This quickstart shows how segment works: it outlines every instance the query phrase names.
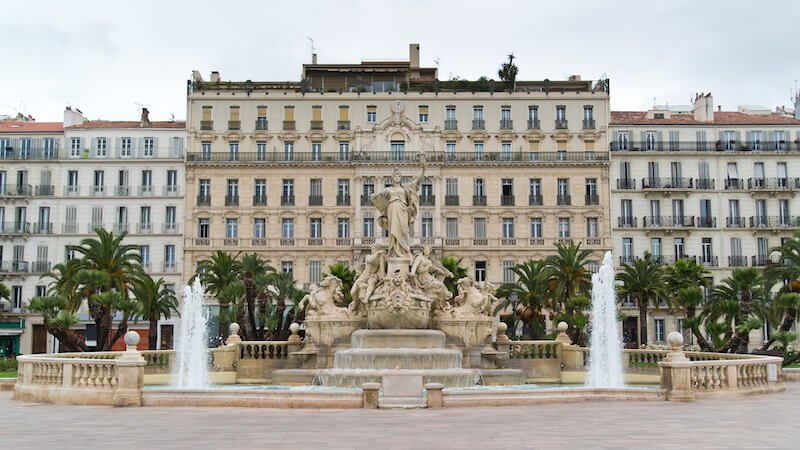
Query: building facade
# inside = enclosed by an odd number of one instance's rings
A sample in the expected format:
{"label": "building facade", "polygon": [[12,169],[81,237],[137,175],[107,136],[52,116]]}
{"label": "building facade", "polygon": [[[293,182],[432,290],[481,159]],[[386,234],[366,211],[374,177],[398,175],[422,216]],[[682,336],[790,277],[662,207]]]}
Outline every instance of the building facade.
{"label": "building facade", "polygon": [[[680,258],[692,258],[709,269],[711,282],[718,284],[737,267],[764,267],[770,259],[770,249],[779,245],[800,228],[800,161],[797,157],[800,146],[800,121],[793,116],[756,107],[740,107],[735,112],[715,110],[711,94],[700,94],[691,107],[629,112],[612,112],[610,126],[611,154],[611,214],[613,218],[614,255],[618,264],[629,263],[647,253],[666,265]],[[671,331],[680,330],[682,318],[661,309],[649,314],[649,339],[660,344]],[[625,303],[622,308],[628,317],[622,325],[627,344],[636,345],[638,311],[633,303]],[[765,331],[751,335],[751,345],[760,346]]]}
{"label": "building facade", "polygon": [[438,255],[460,256],[474,278],[498,283],[514,280],[510,269],[515,263],[552,254],[558,241],[576,240],[599,253],[611,249],[609,211],[607,131],[609,97],[607,82],[593,83],[574,77],[567,81],[517,82],[510,90],[499,83],[438,82],[435,68],[419,67],[419,45],[411,44],[409,61],[304,65],[301,82],[225,82],[215,71],[207,82],[196,71],[188,85],[184,279],[193,276],[197,263],[217,250],[255,252],[305,285],[318,282],[331,263],[357,264],[382,235],[377,211],[370,203],[370,195],[386,186],[395,167],[406,177],[421,175],[420,153],[425,155],[427,169],[421,188],[420,207],[412,230],[418,245],[430,245]]}

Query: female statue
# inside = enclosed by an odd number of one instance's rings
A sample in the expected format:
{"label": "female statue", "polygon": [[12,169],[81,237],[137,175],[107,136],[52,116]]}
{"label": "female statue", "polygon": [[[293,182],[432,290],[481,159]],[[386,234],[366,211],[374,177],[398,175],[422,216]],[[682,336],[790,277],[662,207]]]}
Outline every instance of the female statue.
{"label": "female statue", "polygon": [[420,154],[420,159],[422,163],[422,174],[407,184],[401,184],[401,176],[399,170],[395,169],[392,178],[392,185],[373,195],[371,199],[373,204],[380,212],[379,224],[388,231],[389,239],[387,257],[401,257],[410,259],[412,257],[411,248],[410,227],[415,220],[419,199],[418,191],[424,177],[426,168],[424,156]]}

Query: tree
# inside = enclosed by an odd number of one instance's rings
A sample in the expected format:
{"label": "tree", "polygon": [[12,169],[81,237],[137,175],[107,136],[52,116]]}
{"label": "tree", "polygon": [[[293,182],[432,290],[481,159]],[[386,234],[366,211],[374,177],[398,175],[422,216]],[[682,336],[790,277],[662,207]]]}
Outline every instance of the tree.
{"label": "tree", "polygon": [[151,277],[146,275],[136,278],[133,282],[133,294],[139,304],[139,312],[141,317],[149,321],[149,330],[148,349],[156,349],[157,345],[158,321],[162,318],[169,319],[173,312],[178,313],[178,308],[177,299],[173,291],[166,286],[164,278],[160,278],[156,281]]}
{"label": "tree", "polygon": [[305,294],[305,292],[296,288],[296,283],[291,273],[281,272],[277,272],[269,275],[269,283],[277,301],[275,313],[278,319],[278,323],[273,338],[282,339],[286,333],[290,322],[288,319],[289,313],[294,312],[293,308],[287,308],[288,303],[295,305],[300,301]]}
{"label": "tree", "polygon": [[0,300],[5,299],[10,299],[10,291],[8,287],[3,283],[0,283]]}
{"label": "tree", "polygon": [[[796,232],[794,237],[783,242],[781,246],[770,249],[770,253],[778,253],[780,264],[769,264],[764,271],[765,277],[774,282],[784,281],[783,286],[779,289],[778,294],[773,303],[773,312],[775,322],[779,324],[776,333],[788,333],[798,317],[798,305],[795,300],[797,296],[788,294],[800,294],[800,232]],[[762,350],[766,351],[776,340],[775,333],[764,341]]]}
{"label": "tree", "polygon": [[45,328],[47,332],[57,338],[62,345],[69,351],[74,352],[83,352],[87,349],[85,344],[81,338],[70,328],[78,322],[77,317],[67,311],[67,301],[62,297],[55,295],[31,298],[27,306],[28,311],[34,312],[42,315]]}
{"label": "tree", "polygon": [[208,259],[201,260],[198,264],[197,272],[195,276],[199,278],[207,293],[217,298],[220,306],[219,321],[219,336],[223,337],[227,336],[227,325],[233,317],[229,317],[230,300],[231,296],[224,296],[220,294],[231,284],[237,281],[239,276],[241,263],[238,259],[238,254],[233,256],[226,252],[221,251],[217,251]]}
{"label": "tree", "polygon": [[705,351],[712,351],[711,346],[707,341],[700,330],[702,319],[697,316],[697,309],[701,307],[704,300],[704,295],[701,287],[706,287],[709,272],[703,265],[699,264],[693,259],[681,258],[665,268],[664,279],[673,304],[682,308],[685,315],[684,327],[691,330],[699,346]]}
{"label": "tree", "polygon": [[250,254],[246,254],[242,257],[240,267],[241,274],[245,289],[245,301],[246,305],[247,321],[244,327],[244,333],[247,339],[255,340],[257,331],[255,308],[255,302],[258,294],[256,291],[255,277],[271,272],[275,272],[274,268],[270,266],[255,253]]}
{"label": "tree", "polygon": [[550,307],[550,300],[549,281],[550,273],[545,261],[538,261],[530,260],[515,266],[511,269],[517,276],[516,282],[502,285],[497,292],[497,296],[502,299],[495,310],[495,314],[513,304],[515,299],[518,307],[513,313],[529,325],[533,339],[543,338],[545,334],[545,325],[544,310]]}
{"label": "tree", "polygon": [[[557,253],[547,258],[546,262],[550,275],[550,286],[553,297],[552,309],[556,313],[562,312],[569,316],[580,314],[580,310],[570,305],[574,297],[583,296],[589,292],[591,286],[589,273],[587,266],[592,256],[592,251],[581,249],[581,244],[570,240],[568,244],[556,243]],[[566,322],[571,325],[568,331],[574,343],[579,341],[581,332],[577,324]]]}
{"label": "tree", "polygon": [[714,288],[709,300],[706,304],[704,313],[707,314],[707,328],[709,322],[722,320],[727,326],[725,333],[725,344],[718,348],[717,351],[735,353],[746,353],[749,341],[749,332],[760,327],[761,323],[760,319],[755,315],[757,303],[765,298],[766,291],[763,286],[765,281],[758,269],[752,268],[737,268],[719,285]]}
{"label": "tree", "polygon": [[713,351],[713,348],[701,331],[702,317],[696,314],[697,309],[703,306],[704,296],[703,290],[695,285],[687,285],[688,287],[678,289],[673,301],[673,304],[682,308],[685,313],[685,318],[683,322],[683,328],[691,331],[697,342],[703,351]]}
{"label": "tree", "polygon": [[467,269],[461,265],[463,258],[457,258],[449,256],[444,256],[440,261],[442,266],[449,271],[452,275],[445,278],[443,282],[452,295],[455,296],[457,292],[456,282],[460,279],[468,276]]}
{"label": "tree", "polygon": [[351,290],[356,277],[356,272],[353,270],[345,263],[338,262],[328,267],[328,274],[335,276],[342,282],[342,290],[345,303],[346,304],[338,306],[348,306],[352,301]]}
{"label": "tree", "polygon": [[498,74],[499,78],[504,82],[506,86],[509,91],[515,90],[515,83],[516,77],[518,73],[518,67],[512,62],[515,58],[514,54],[512,53],[508,55],[508,61],[502,64],[501,68],[499,69]]}
{"label": "tree", "polygon": [[639,342],[641,346],[648,342],[647,329],[647,322],[648,308],[650,304],[656,305],[667,297],[666,292],[662,267],[646,253],[644,258],[634,260],[632,264],[624,264],[621,272],[617,274],[616,280],[624,283],[616,289],[620,300],[629,297],[636,301],[639,311]]}

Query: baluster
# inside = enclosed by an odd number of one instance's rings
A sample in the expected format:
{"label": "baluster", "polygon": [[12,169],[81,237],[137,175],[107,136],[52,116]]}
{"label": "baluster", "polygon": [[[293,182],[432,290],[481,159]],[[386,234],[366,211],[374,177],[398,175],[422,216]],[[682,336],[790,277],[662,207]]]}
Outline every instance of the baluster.
{"label": "baluster", "polygon": [[690,370],[690,384],[693,388],[697,389],[699,387],[698,384],[698,375],[697,377],[698,372],[698,368],[696,367],[691,367]]}
{"label": "baluster", "polygon": [[715,389],[719,389],[721,385],[721,384],[719,376],[720,368],[719,366],[713,366],[711,367],[712,373],[712,384],[713,382],[712,388]]}

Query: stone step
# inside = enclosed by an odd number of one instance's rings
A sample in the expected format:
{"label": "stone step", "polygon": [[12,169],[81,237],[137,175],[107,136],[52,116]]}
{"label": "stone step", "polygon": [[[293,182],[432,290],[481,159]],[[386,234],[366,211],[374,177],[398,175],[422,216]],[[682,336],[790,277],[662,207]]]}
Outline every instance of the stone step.
{"label": "stone step", "polygon": [[461,351],[453,349],[429,348],[353,348],[335,352],[334,368],[339,369],[398,369],[403,370],[412,369],[462,369],[462,355]]}
{"label": "stone step", "polygon": [[444,348],[446,337],[445,333],[439,330],[394,329],[386,329],[384,330],[357,330],[352,333],[351,337],[351,341],[353,348]]}
{"label": "stone step", "polygon": [[348,387],[361,387],[364,383],[371,382],[383,383],[383,376],[410,375],[422,376],[422,384],[431,383],[440,383],[448,387],[466,387],[478,385],[480,381],[480,371],[471,369],[418,370],[372,369],[323,369],[318,372],[316,381],[323,386]]}

